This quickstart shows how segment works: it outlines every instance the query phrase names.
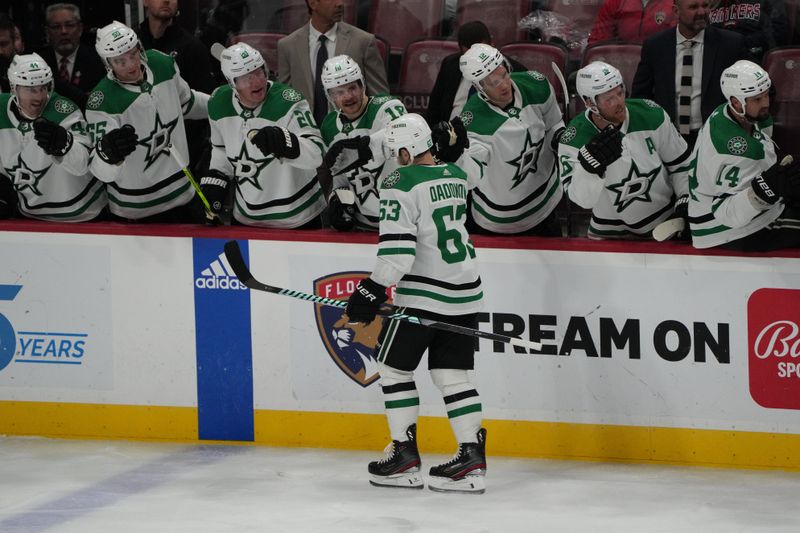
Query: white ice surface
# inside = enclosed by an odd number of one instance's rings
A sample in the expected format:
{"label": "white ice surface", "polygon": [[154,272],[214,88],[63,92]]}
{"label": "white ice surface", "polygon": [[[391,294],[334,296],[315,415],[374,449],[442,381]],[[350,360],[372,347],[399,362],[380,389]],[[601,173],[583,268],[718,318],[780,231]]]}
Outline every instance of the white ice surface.
{"label": "white ice surface", "polygon": [[[441,494],[426,490],[376,488],[368,485],[366,463],[382,453],[238,446],[217,446],[0,437],[0,532],[72,532],[79,533],[172,532],[282,532],[286,531],[387,533],[392,532],[682,532],[703,533],[800,532],[800,473],[502,458],[490,457],[485,495]],[[423,471],[448,457],[423,453]]]}

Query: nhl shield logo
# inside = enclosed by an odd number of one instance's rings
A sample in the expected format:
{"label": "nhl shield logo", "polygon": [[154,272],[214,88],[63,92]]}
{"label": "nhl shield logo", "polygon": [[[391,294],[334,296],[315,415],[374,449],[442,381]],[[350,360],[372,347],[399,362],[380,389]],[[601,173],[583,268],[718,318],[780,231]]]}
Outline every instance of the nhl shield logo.
{"label": "nhl shield logo", "polygon": [[[378,374],[375,347],[384,319],[379,317],[370,324],[350,324],[342,308],[327,306],[316,304],[314,308],[315,317],[319,333],[327,352],[340,369],[351,379],[363,387],[367,387],[378,379]],[[341,272],[323,277],[314,281],[314,294],[335,299],[346,300],[354,290],[359,281],[368,276],[369,272]]]}

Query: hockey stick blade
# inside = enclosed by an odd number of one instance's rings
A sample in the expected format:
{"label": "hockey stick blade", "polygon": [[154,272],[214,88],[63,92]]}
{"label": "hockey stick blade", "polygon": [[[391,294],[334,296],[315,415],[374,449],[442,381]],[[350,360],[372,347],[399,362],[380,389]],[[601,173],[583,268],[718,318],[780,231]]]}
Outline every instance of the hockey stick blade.
{"label": "hockey stick blade", "polygon": [[652,233],[654,240],[661,242],[671,238],[685,229],[685,222],[683,218],[675,218],[664,221],[654,228]]}
{"label": "hockey stick blade", "polygon": [[[228,241],[224,246],[224,252],[227,260],[234,273],[241,283],[251,289],[297,298],[315,303],[344,309],[348,306],[346,301],[328,298],[293,290],[271,286],[255,280],[245,262],[237,241]],[[393,320],[404,321],[423,326],[509,344],[522,347],[534,351],[541,351],[542,347],[541,343],[493,333],[458,325],[426,319],[398,312],[397,307],[388,305],[379,310],[378,315]]]}
{"label": "hockey stick blade", "polygon": [[211,45],[210,50],[211,56],[220,61],[222,52],[225,50],[225,46],[220,43],[216,42]]}

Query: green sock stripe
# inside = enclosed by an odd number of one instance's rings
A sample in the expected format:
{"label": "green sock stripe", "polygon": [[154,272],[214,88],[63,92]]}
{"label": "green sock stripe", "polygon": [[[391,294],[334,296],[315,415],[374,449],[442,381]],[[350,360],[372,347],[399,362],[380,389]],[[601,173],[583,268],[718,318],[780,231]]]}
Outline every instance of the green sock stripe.
{"label": "green sock stripe", "polygon": [[410,398],[399,400],[385,401],[385,409],[392,409],[408,407],[415,406],[419,405],[419,397]]}
{"label": "green sock stripe", "polygon": [[448,418],[452,419],[463,415],[475,412],[480,412],[482,409],[481,403],[469,405],[449,411],[448,412]]}

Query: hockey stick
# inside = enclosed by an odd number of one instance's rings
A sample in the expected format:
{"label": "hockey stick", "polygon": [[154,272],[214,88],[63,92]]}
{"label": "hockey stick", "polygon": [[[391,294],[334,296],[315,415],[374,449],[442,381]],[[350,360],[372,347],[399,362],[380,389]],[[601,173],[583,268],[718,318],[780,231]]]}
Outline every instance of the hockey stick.
{"label": "hockey stick", "polygon": [[[282,288],[267,285],[260,282],[253,277],[246,265],[237,241],[228,241],[224,246],[225,255],[236,276],[242,284],[251,289],[287,296],[343,309],[347,307],[347,301],[333,299]],[[417,317],[398,312],[397,307],[387,305],[380,309],[377,315],[393,320],[403,321],[423,326],[441,330],[489,340],[502,342],[536,351],[541,351],[542,347],[541,343],[493,333],[458,325]]]}
{"label": "hockey stick", "polygon": [[182,171],[190,182],[204,206],[205,214],[208,221],[216,225],[223,223],[221,218],[211,210],[210,204],[201,189],[199,185],[188,168],[180,158],[172,144],[169,144],[169,151],[174,160],[182,167]]}
{"label": "hockey stick", "polygon": [[555,62],[551,62],[551,67],[553,71],[558,79],[561,86],[564,97],[564,108],[563,119],[566,126],[568,122],[567,120],[568,118],[570,99],[566,81],[562,72],[558,66]]}

